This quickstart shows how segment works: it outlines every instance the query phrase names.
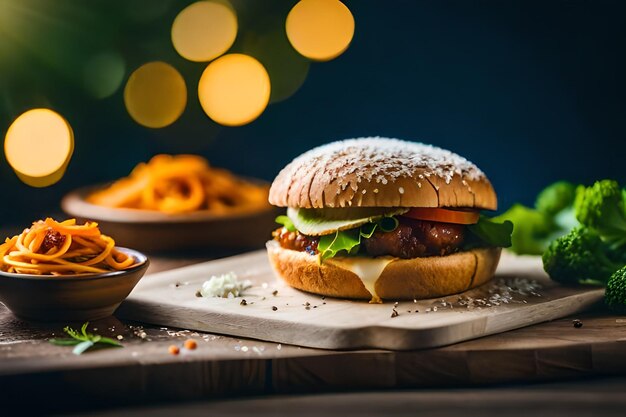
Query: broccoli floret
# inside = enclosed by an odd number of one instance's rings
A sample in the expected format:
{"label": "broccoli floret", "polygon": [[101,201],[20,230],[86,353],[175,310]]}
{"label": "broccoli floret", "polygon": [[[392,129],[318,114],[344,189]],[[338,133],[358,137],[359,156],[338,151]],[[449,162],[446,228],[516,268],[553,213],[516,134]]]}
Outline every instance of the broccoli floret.
{"label": "broccoli floret", "polygon": [[626,267],[623,267],[615,272],[610,278],[607,284],[605,295],[605,303],[612,309],[622,312],[626,311]]}
{"label": "broccoli floret", "polygon": [[566,284],[580,283],[585,284],[604,285],[612,274],[624,265],[624,263],[610,258],[609,247],[594,230],[580,226],[554,241],[550,245],[542,256],[544,269],[553,280]]}
{"label": "broccoli floret", "polygon": [[552,216],[572,206],[576,196],[576,186],[568,181],[557,181],[540,192],[536,199],[535,206],[537,210]]}
{"label": "broccoli floret", "polygon": [[617,249],[626,244],[626,212],[624,202],[624,195],[622,190],[617,182],[612,180],[603,180],[595,183],[593,186],[585,188],[578,192],[575,203],[576,217],[580,223],[596,230],[604,240],[610,243],[613,249]]}
{"label": "broccoli floret", "polygon": [[518,254],[524,254],[541,255],[547,247],[550,241],[549,238],[554,228],[551,220],[546,214],[520,204],[515,204],[504,213],[494,218],[493,220],[500,223],[508,220],[512,222],[514,226],[511,238],[512,245],[509,249]]}

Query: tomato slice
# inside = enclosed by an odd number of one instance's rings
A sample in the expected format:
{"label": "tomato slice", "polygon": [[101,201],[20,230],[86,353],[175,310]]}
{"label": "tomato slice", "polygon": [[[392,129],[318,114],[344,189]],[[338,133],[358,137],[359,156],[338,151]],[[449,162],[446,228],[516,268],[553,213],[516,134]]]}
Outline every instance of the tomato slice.
{"label": "tomato slice", "polygon": [[474,224],[478,222],[479,218],[479,213],[472,210],[449,209],[441,208],[412,208],[401,216],[403,216],[415,219],[448,223],[465,224]]}

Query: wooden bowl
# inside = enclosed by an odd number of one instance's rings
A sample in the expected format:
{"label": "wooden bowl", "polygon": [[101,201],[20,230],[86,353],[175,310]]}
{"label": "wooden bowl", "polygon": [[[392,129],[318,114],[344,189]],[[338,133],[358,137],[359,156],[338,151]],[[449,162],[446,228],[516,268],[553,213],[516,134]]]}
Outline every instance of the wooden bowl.
{"label": "wooden bowl", "polygon": [[110,316],[130,293],[145,273],[149,263],[148,258],[139,252],[129,249],[117,247],[117,249],[134,257],[138,261],[136,265],[126,270],[84,275],[47,276],[26,274],[9,273],[0,271],[0,301],[18,317],[30,320],[45,321],[82,321],[95,320]]}
{"label": "wooden bowl", "polygon": [[249,211],[234,211],[228,214],[215,214],[206,210],[180,214],[168,214],[149,210],[103,207],[86,202],[86,196],[103,186],[80,188],[65,196],[61,203],[62,209],[68,214],[82,221],[87,220],[97,221],[103,233],[114,236],[116,241],[121,245],[151,252],[176,251],[209,247],[218,248],[261,248],[270,237],[272,232],[277,226],[274,220],[281,210],[271,206],[261,210]]}

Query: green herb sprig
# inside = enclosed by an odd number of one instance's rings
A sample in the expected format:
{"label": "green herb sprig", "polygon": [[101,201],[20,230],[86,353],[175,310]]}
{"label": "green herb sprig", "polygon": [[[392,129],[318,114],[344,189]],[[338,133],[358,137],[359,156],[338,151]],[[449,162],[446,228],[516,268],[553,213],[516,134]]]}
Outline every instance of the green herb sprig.
{"label": "green herb sprig", "polygon": [[80,355],[92,347],[123,347],[119,342],[113,339],[105,337],[95,334],[87,333],[87,328],[90,322],[85,322],[82,326],[80,332],[79,332],[67,326],[63,329],[71,338],[50,339],[49,342],[55,345],[62,346],[75,346],[73,350],[73,354]]}

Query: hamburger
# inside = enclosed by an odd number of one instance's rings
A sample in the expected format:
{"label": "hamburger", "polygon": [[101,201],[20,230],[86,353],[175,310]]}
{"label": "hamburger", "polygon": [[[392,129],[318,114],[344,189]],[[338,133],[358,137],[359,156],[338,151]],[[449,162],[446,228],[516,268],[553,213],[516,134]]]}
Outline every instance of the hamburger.
{"label": "hamburger", "polygon": [[275,273],[289,285],[300,290],[331,297],[368,300],[377,304],[385,299],[394,300],[434,298],[462,292],[485,283],[493,277],[500,257],[501,248],[510,246],[511,222],[498,223],[480,214],[480,210],[494,210],[498,207],[496,194],[489,180],[482,171],[466,159],[452,152],[426,144],[377,137],[338,141],[315,148],[297,157],[280,172],[271,185],[268,199],[272,205],[287,208],[286,215],[276,218],[282,226],[273,232],[273,239],[267,243],[268,256]]}

